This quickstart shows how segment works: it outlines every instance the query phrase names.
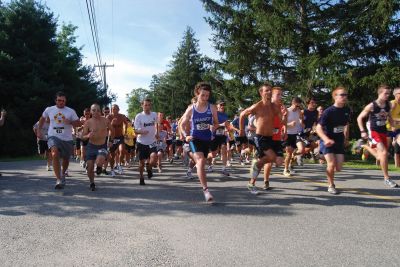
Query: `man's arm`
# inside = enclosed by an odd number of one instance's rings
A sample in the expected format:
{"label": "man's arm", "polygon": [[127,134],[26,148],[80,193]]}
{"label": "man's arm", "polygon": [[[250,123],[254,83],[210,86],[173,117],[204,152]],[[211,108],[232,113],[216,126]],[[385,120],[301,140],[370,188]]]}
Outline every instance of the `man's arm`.
{"label": "man's arm", "polygon": [[252,105],[252,106],[244,110],[240,113],[239,122],[239,136],[244,136],[245,134],[245,128],[244,121],[245,123],[245,118],[252,114],[256,113],[255,112],[256,105]]}
{"label": "man's arm", "polygon": [[225,126],[225,124],[221,125],[219,125],[218,117],[217,113],[217,109],[215,105],[211,105],[211,109],[213,118],[213,124],[214,130],[221,126]]}
{"label": "man's arm", "polygon": [[5,121],[6,113],[5,109],[4,111],[3,109],[1,112],[0,122],[0,126],[3,126]]}
{"label": "man's arm", "polygon": [[192,105],[190,105],[182,116],[181,121],[178,126],[181,134],[182,134],[186,141],[190,141],[192,138],[187,132],[187,130],[189,127],[190,118],[192,114]]}
{"label": "man's arm", "polygon": [[357,118],[357,122],[359,129],[361,133],[361,137],[365,139],[368,137],[368,136],[367,132],[364,126],[364,119],[368,117],[369,114],[372,110],[373,104],[371,103],[367,105],[359,115]]}

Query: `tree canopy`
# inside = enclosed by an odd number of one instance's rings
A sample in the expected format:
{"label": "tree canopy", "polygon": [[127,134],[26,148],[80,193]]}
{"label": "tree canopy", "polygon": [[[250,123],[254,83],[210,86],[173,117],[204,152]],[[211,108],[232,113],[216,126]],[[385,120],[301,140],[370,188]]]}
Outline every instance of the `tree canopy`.
{"label": "tree canopy", "polygon": [[57,33],[57,20],[47,7],[32,0],[20,0],[0,5],[0,105],[7,110],[8,115],[5,124],[0,131],[0,155],[12,156],[32,154],[35,148],[35,138],[32,131],[33,124],[38,120],[46,106],[54,105],[54,96],[56,92],[62,90],[67,94],[67,105],[73,108],[80,114],[85,107],[92,103],[107,104],[109,100],[106,93],[101,87],[93,68],[83,65],[81,49],[76,47],[76,38],[74,34],[76,27],[70,24],[63,24]]}

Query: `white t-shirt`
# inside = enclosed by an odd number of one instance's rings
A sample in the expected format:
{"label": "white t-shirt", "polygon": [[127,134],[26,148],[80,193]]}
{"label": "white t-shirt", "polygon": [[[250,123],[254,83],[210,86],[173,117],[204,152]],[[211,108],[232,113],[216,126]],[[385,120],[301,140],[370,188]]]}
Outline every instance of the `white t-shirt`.
{"label": "white t-shirt", "polygon": [[40,140],[47,141],[47,137],[49,128],[49,123],[46,122],[46,120],[43,124],[42,128],[38,129],[39,125],[39,122],[35,122],[37,123],[33,126],[33,129],[38,130],[41,134],[42,138],[40,138]]}
{"label": "white t-shirt", "polygon": [[73,141],[72,133],[72,128],[74,127],[70,124],[65,124],[63,120],[68,119],[70,122],[79,120],[79,118],[74,110],[68,107],[60,108],[56,106],[52,106],[46,108],[42,115],[45,118],[50,117],[50,123],[48,133],[48,137],[54,136],[64,141]]}
{"label": "white t-shirt", "polygon": [[149,131],[148,134],[144,135],[142,134],[138,134],[137,138],[137,142],[138,142],[144,145],[149,145],[155,142],[156,142],[155,134],[156,134],[157,113],[155,112],[150,112],[150,114],[145,114],[144,112],[140,112],[142,113],[137,114],[135,118],[134,128],[140,131],[145,130]]}

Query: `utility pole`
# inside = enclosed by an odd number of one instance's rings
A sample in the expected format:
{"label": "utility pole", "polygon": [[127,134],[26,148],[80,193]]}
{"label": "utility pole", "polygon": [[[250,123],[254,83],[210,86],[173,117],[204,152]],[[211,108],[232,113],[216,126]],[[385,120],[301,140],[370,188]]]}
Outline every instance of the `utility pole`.
{"label": "utility pole", "polygon": [[[113,65],[108,65],[105,63],[102,65],[95,65],[95,67],[101,68],[101,70],[103,73],[103,86],[105,90],[107,93],[108,94],[107,86],[106,75],[106,68],[109,67],[114,67],[114,63]],[[112,104],[111,102],[110,105]]]}

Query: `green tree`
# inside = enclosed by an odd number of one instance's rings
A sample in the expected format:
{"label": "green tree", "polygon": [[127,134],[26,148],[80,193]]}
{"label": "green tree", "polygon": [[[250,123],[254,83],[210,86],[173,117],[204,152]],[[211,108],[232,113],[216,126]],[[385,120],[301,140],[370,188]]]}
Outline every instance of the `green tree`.
{"label": "green tree", "polygon": [[[82,65],[82,56],[79,48],[75,48],[75,39],[74,32],[76,28],[71,25],[63,25],[57,35],[57,21],[47,7],[32,0],[19,0],[0,6],[0,89],[0,105],[8,110],[8,116],[6,124],[0,132],[0,154],[10,156],[33,154],[35,150],[35,138],[32,131],[32,125],[38,120],[46,106],[53,105],[55,92],[62,90],[67,93],[68,105],[76,109],[78,113],[87,105],[94,102],[105,103],[109,100],[102,91],[97,88],[99,84],[92,69]],[[24,144],[16,147],[8,144]]]}

